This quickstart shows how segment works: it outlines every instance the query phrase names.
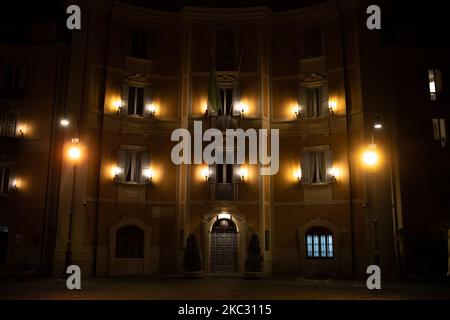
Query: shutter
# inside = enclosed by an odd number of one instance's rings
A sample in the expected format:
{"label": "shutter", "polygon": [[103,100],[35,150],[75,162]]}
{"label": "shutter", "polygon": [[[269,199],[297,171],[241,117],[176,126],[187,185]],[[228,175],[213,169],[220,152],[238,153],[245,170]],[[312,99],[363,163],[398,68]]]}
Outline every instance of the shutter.
{"label": "shutter", "polygon": [[6,136],[8,136],[12,137],[16,135],[16,129],[17,117],[15,114],[11,113],[9,113],[9,114],[7,117],[7,127]]}
{"label": "shutter", "polygon": [[149,109],[149,107],[152,102],[152,89],[151,87],[147,85],[144,89],[144,116],[151,116],[152,113],[151,112]]}
{"label": "shutter", "polygon": [[298,89],[298,103],[300,110],[299,109],[300,116],[301,118],[305,118],[308,117],[307,110],[307,88],[303,86],[299,86]]}
{"label": "shutter", "polygon": [[216,174],[217,166],[215,165],[209,165],[209,182],[212,183],[216,183]]}
{"label": "shutter", "polygon": [[324,158],[326,174],[326,181],[327,183],[331,183],[334,182],[333,164],[333,157],[332,150],[329,149],[324,151]]}
{"label": "shutter", "polygon": [[328,88],[328,84],[325,84],[321,87],[320,92],[320,97],[322,105],[322,111],[321,109],[322,114],[320,115],[327,115],[330,113],[329,110],[329,97]]}
{"label": "shutter", "polygon": [[17,191],[15,184],[16,182],[16,168],[12,167],[10,168],[9,169],[9,179],[8,190],[9,192],[13,192]]}
{"label": "shutter", "polygon": [[141,158],[140,165],[141,163],[140,174],[140,178],[141,176],[140,182],[143,183],[148,182],[149,177],[145,175],[144,174],[144,170],[148,170],[149,168],[149,153],[145,151],[143,152],[141,152]]}
{"label": "shutter", "polygon": [[118,153],[117,166],[119,169],[120,170],[118,175],[117,178],[118,181],[124,181],[125,179],[124,175],[126,159],[126,150],[122,149],[119,149]]}
{"label": "shutter", "polygon": [[239,82],[238,84],[237,82],[235,90],[233,92],[233,109],[232,114],[235,116],[240,116],[241,114],[240,102],[241,98],[241,90]]}
{"label": "shutter", "polygon": [[240,183],[241,181],[241,177],[240,173],[241,165],[237,164],[236,164],[234,165],[233,166],[233,178],[232,182],[235,183]]}
{"label": "shutter", "polygon": [[128,114],[128,99],[129,89],[129,85],[125,80],[122,84],[122,89],[121,100],[122,111],[121,109],[122,114]]}
{"label": "shutter", "polygon": [[311,179],[309,169],[309,153],[305,151],[301,152],[301,167],[302,175],[301,182],[305,184],[309,184],[311,183]]}

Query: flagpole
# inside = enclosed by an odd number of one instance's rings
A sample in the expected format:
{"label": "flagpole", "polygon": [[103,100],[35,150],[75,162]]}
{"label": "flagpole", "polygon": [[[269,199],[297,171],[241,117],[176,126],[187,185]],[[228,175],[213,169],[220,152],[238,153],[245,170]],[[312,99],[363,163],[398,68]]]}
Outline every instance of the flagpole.
{"label": "flagpole", "polygon": [[242,61],[243,59],[244,49],[241,49],[240,56],[239,64],[238,66],[236,78],[234,83],[233,92],[233,110],[234,108],[235,95],[238,81],[240,76]]}

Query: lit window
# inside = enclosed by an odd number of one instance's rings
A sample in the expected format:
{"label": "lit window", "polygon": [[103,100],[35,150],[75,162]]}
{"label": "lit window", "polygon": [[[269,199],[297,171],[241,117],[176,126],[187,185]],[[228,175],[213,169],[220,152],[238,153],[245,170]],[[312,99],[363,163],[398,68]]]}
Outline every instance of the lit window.
{"label": "lit window", "polygon": [[317,259],[326,258],[334,258],[333,241],[333,236],[331,232],[325,228],[317,227],[309,230],[306,236],[306,254],[307,258],[319,258]]}
{"label": "lit window", "polygon": [[143,116],[144,110],[144,88],[129,86],[128,99],[128,114],[130,115],[134,115]]}
{"label": "lit window", "polygon": [[446,120],[443,118],[440,119],[432,119],[432,120],[434,139],[441,142],[441,146],[444,148],[446,144]]}
{"label": "lit window", "polygon": [[301,153],[301,167],[302,177],[301,182],[304,184],[323,184],[335,181],[334,180],[333,171],[333,162],[332,151],[328,149],[322,149],[319,147],[311,150],[306,150]]}
{"label": "lit window", "polygon": [[439,69],[429,69],[428,71],[429,85],[430,98],[433,102],[437,100],[437,94],[438,92],[442,92],[442,77],[441,70]]}
{"label": "lit window", "polygon": [[118,155],[117,168],[118,166],[118,173],[117,180],[121,182],[130,183],[144,183],[148,182],[148,178],[145,173],[149,168],[149,158],[148,153],[143,148],[137,147],[127,147],[119,150]]}
{"label": "lit window", "polygon": [[300,106],[300,114],[302,118],[315,118],[323,116],[326,116],[330,114],[329,105],[328,85],[324,83],[324,85],[317,87],[312,88],[301,86],[298,93],[298,102]]}

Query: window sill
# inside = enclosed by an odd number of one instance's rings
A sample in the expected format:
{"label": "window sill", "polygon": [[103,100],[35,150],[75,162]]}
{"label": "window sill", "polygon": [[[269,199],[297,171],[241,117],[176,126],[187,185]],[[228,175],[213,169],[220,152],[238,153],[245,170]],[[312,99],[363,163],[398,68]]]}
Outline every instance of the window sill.
{"label": "window sill", "polygon": [[326,186],[333,185],[334,183],[334,182],[318,183],[308,183],[302,182],[300,183],[304,186],[313,187]]}
{"label": "window sill", "polygon": [[334,257],[304,257],[308,260],[334,260]]}
{"label": "window sill", "polygon": [[128,185],[141,186],[145,186],[150,184],[151,182],[152,181],[144,182],[141,183],[140,181],[139,183],[137,182],[118,181],[116,181],[117,184],[124,185]]}

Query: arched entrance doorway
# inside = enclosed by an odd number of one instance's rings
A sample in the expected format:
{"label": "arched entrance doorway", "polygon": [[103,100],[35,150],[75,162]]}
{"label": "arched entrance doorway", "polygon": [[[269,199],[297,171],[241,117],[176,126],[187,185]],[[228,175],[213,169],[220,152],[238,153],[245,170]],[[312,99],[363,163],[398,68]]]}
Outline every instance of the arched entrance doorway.
{"label": "arched entrance doorway", "polygon": [[6,267],[7,263],[8,240],[8,236],[9,232],[8,231],[8,227],[5,225],[0,225],[0,268]]}
{"label": "arched entrance doorway", "polygon": [[220,273],[234,273],[238,272],[238,233],[236,225],[231,219],[225,218],[217,219],[217,220],[213,225],[211,229],[210,256],[210,268],[211,272]]}

